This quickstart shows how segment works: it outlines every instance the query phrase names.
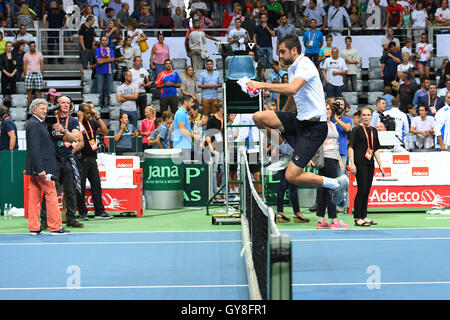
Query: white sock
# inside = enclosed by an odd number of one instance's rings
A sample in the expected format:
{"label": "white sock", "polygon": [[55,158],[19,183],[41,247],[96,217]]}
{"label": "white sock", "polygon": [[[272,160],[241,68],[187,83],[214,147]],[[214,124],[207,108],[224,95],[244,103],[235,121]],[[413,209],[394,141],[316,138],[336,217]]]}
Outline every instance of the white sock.
{"label": "white sock", "polygon": [[338,179],[333,178],[323,177],[324,181],[322,186],[329,189],[334,190],[339,188],[340,186],[340,185],[337,180]]}

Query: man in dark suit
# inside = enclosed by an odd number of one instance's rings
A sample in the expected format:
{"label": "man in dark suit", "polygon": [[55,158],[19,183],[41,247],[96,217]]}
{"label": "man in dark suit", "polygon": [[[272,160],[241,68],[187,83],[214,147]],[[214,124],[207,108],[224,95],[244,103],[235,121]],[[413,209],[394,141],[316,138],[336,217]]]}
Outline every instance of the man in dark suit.
{"label": "man in dark suit", "polygon": [[47,206],[47,223],[51,235],[63,235],[71,233],[62,228],[62,220],[57,199],[57,195],[55,186],[55,182],[51,179],[56,170],[56,157],[55,146],[52,142],[50,135],[44,121],[47,114],[47,102],[43,99],[35,99],[31,104],[32,116],[26,123],[26,140],[27,144],[26,167],[26,174],[31,176],[29,188],[28,219],[29,230],[31,235],[37,235],[41,233],[40,224],[40,218],[41,196],[44,192]]}

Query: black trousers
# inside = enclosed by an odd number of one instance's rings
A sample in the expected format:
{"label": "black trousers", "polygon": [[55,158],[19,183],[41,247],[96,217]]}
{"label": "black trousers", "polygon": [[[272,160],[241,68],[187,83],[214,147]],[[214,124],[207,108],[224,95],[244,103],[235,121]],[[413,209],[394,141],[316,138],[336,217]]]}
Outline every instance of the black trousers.
{"label": "black trousers", "polygon": [[[320,217],[324,217],[325,213],[325,209],[327,209],[329,219],[333,219],[337,218],[336,206],[331,200],[331,196],[328,188],[320,187],[318,190],[318,198],[316,211],[316,215]],[[337,172],[338,160],[333,159],[329,158],[324,158],[324,167],[319,170],[319,174],[326,177],[333,178],[337,178]]]}
{"label": "black trousers", "polygon": [[89,180],[91,187],[92,197],[95,209],[95,215],[100,215],[106,211],[102,202],[102,194],[101,183],[98,168],[97,162],[95,157],[84,157],[80,159],[81,169],[81,184],[82,192],[81,194],[77,193],[77,197],[78,209],[80,215],[87,215],[88,211],[85,201],[85,195],[86,179],[90,179]]}
{"label": "black trousers", "polygon": [[367,213],[368,199],[373,180],[374,169],[374,165],[356,165],[356,169],[357,193],[354,202],[354,219],[363,219],[367,217]]}
{"label": "black trousers", "polygon": [[281,176],[280,177],[280,183],[277,194],[277,212],[284,212],[283,209],[283,202],[285,193],[289,188],[289,194],[290,202],[291,202],[294,214],[300,211],[299,206],[299,202],[297,190],[297,186],[288,182],[285,177],[286,170],[284,170],[280,172]]}
{"label": "black trousers", "polygon": [[11,78],[10,78],[3,73],[2,72],[1,81],[1,92],[3,95],[10,94],[16,94],[16,78],[15,76]]}
{"label": "black trousers", "polygon": [[174,97],[160,97],[160,110],[161,114],[165,111],[167,111],[169,106],[170,106],[170,111],[174,114],[175,114],[178,108],[178,99],[175,95]]}
{"label": "black trousers", "polygon": [[136,101],[136,105],[140,116],[139,120],[145,119],[145,109],[147,105],[147,97],[146,93],[139,93],[138,99]]}
{"label": "black trousers", "polygon": [[[63,160],[57,157],[56,166],[56,170],[55,175],[60,179],[57,183],[57,191],[58,193],[62,191],[61,188],[62,187],[65,196],[67,213],[66,211],[67,223],[76,219],[77,199],[75,190],[74,179],[74,175],[71,163],[71,161],[67,159]],[[46,202],[44,197],[41,206],[41,221],[47,221],[46,214]]]}

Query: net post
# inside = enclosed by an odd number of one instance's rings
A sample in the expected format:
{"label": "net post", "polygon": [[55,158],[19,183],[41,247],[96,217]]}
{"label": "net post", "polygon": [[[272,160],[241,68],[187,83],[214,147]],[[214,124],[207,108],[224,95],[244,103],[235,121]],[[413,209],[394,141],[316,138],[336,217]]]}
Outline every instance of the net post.
{"label": "net post", "polygon": [[270,300],[292,300],[292,294],[291,277],[292,271],[291,256],[292,258],[291,241],[289,235],[285,234],[279,234],[277,235],[271,235],[270,240],[270,253],[271,257],[270,270],[270,291],[269,289]]}

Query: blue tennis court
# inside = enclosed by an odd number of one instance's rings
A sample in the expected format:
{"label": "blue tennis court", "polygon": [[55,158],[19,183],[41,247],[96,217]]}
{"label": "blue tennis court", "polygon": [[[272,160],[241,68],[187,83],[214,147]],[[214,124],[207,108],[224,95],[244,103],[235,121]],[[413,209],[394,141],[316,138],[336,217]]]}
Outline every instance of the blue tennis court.
{"label": "blue tennis court", "polygon": [[[241,231],[224,231],[202,232],[191,232],[93,233],[75,233],[69,236],[57,237],[44,234],[33,237],[27,234],[0,234],[0,284],[0,299],[84,299],[146,299],[169,300],[185,299],[200,300],[249,299],[248,286],[244,258],[240,255],[242,244]],[[292,242],[293,300],[337,299],[342,300],[365,299],[450,299],[450,259],[447,253],[450,246],[450,229],[351,229],[338,231],[326,230],[301,230],[281,231],[290,235]]]}

